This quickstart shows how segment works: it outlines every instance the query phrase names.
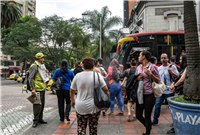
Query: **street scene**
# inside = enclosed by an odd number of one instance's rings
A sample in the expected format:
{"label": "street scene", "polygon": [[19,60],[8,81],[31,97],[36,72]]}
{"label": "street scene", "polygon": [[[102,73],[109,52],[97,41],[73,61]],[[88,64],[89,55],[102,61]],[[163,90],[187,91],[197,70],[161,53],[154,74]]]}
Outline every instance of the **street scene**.
{"label": "street scene", "polygon": [[5,0],[1,2],[1,48],[0,55],[1,60],[0,71],[1,84],[0,115],[1,135],[115,135],[198,135],[200,131],[200,8],[200,0],[186,1],[152,1],[130,0],[108,1],[73,1],[64,0],[58,1],[20,0],[16,1]]}

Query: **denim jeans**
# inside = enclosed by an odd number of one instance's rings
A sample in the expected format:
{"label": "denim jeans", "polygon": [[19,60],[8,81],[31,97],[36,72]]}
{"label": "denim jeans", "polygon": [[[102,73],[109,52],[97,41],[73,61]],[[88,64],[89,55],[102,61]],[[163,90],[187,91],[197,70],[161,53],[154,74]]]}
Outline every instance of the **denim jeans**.
{"label": "denim jeans", "polygon": [[154,120],[152,121],[158,122],[158,119],[160,115],[160,111],[162,103],[163,103],[164,99],[168,99],[166,98],[174,96],[174,93],[170,93],[172,94],[164,94],[160,97],[156,98],[155,108],[154,115]]}
{"label": "denim jeans", "polygon": [[123,110],[123,106],[124,104],[122,98],[122,89],[120,85],[121,85],[121,82],[116,83],[118,82],[112,82],[114,83],[110,84],[110,98],[111,102],[110,111],[113,112],[114,112],[114,105],[115,103],[114,102],[116,96],[119,104],[119,106],[121,113]]}

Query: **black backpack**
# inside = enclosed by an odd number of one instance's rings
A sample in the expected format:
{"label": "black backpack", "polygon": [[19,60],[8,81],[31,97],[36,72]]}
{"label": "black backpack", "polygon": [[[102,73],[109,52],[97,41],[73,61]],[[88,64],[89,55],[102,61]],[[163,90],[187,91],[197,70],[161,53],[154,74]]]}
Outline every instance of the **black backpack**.
{"label": "black backpack", "polygon": [[[169,73],[170,77],[170,81],[173,82],[175,78],[173,77],[172,76],[170,72]],[[180,69],[178,65],[173,65],[176,66],[176,67],[179,72],[179,68]],[[172,67],[172,63],[169,67],[170,69]]]}
{"label": "black backpack", "polygon": [[[30,92],[33,91],[31,90],[30,85],[28,80],[28,77],[29,77],[29,70],[26,72],[25,79],[23,85],[22,85],[22,93],[23,93],[23,91],[26,91],[28,93],[29,90]],[[34,63],[35,65],[37,65],[37,67],[39,67],[38,65]],[[30,68],[29,68],[30,69]]]}

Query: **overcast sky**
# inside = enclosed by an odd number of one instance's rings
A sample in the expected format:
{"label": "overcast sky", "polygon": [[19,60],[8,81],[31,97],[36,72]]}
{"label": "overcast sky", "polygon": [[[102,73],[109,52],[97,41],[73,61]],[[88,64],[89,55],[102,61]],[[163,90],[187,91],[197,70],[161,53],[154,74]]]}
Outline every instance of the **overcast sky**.
{"label": "overcast sky", "polygon": [[[89,10],[91,11],[95,9],[99,11],[101,11],[101,8],[104,6],[108,6],[108,7],[112,13],[112,16],[120,16],[123,20],[123,0],[36,0],[36,17],[40,19],[44,18],[46,16],[50,16],[56,14],[56,15],[64,17],[64,19],[70,19],[71,17],[82,18],[82,15],[81,15],[84,11]],[[121,26],[117,26],[119,27],[114,27],[114,29],[123,27]]]}

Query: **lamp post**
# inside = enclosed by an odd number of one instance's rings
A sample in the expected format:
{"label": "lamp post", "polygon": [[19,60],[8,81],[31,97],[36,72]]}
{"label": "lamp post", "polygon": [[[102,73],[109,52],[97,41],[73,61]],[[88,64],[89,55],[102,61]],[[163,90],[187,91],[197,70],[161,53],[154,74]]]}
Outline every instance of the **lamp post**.
{"label": "lamp post", "polygon": [[[101,53],[101,17],[99,17],[100,19],[100,58],[102,58]],[[82,13],[83,17],[85,15],[89,15],[86,13]]]}

